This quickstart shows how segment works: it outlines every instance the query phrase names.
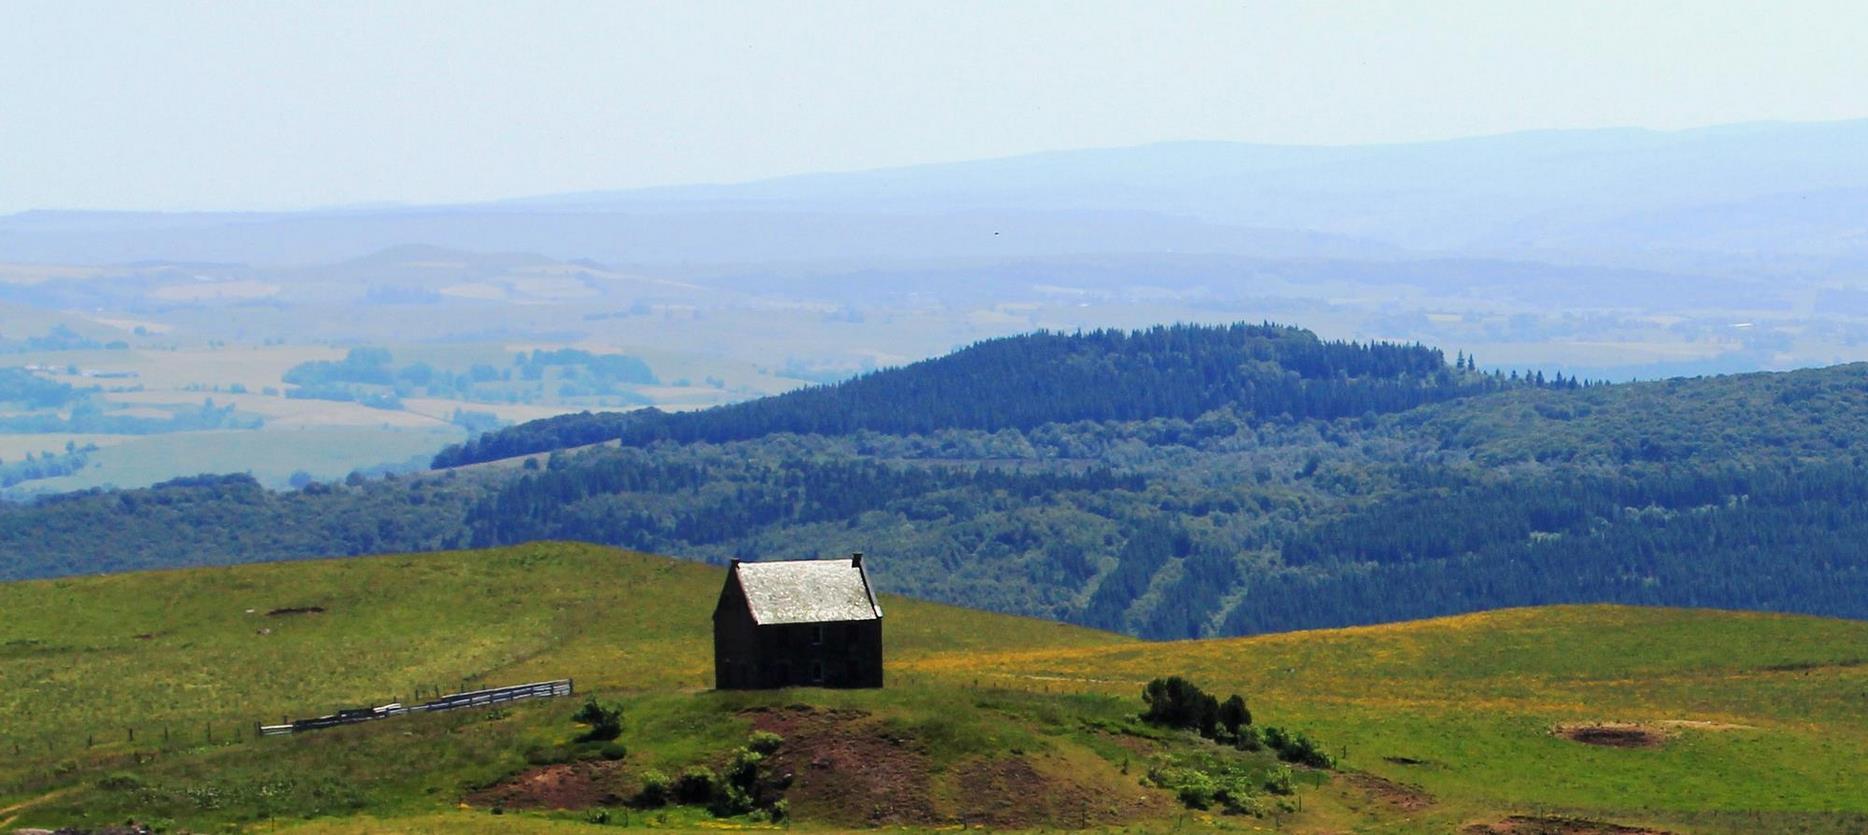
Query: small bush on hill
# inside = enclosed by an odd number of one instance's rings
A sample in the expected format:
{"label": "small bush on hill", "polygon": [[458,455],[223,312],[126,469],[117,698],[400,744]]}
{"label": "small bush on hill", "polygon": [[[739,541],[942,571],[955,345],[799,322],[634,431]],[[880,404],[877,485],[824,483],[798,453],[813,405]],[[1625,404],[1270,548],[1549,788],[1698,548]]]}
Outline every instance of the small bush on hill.
{"label": "small bush on hill", "polygon": [[1252,716],[1242,696],[1234,694],[1223,703],[1188,680],[1178,676],[1152,679],[1144,688],[1143,700],[1147,707],[1141,717],[1148,723],[1169,727],[1196,730],[1205,738],[1223,741],[1239,739],[1243,729],[1250,727]]}
{"label": "small bush on hill", "polygon": [[1276,727],[1266,727],[1264,733],[1265,744],[1273,750],[1283,761],[1324,769],[1333,768],[1334,764],[1333,758],[1323,751],[1319,744],[1302,732],[1291,733]]}
{"label": "small bush on hill", "polygon": [[672,795],[671,779],[665,774],[656,770],[648,770],[641,775],[641,787],[634,797],[634,804],[641,808],[657,808],[667,805]]}
{"label": "small bush on hill", "polygon": [[747,747],[760,754],[768,755],[777,751],[783,742],[783,738],[775,733],[764,731],[755,731],[749,736]]}
{"label": "small bush on hill", "polygon": [[701,804],[709,802],[715,793],[718,779],[712,770],[704,766],[695,765],[684,770],[674,784],[674,797],[677,802],[683,804]]}
{"label": "small bush on hill", "polygon": [[749,736],[747,744],[736,749],[723,773],[717,774],[705,766],[691,766],[671,782],[667,776],[653,770],[642,774],[642,787],[634,801],[638,807],[651,808],[666,805],[670,800],[683,805],[704,805],[717,817],[749,816],[756,821],[782,822],[788,817],[788,808],[781,794],[791,784],[788,777],[774,777],[764,772],[768,757],[779,749],[784,740],[779,735],[767,732],[756,732]]}
{"label": "small bush on hill", "polygon": [[578,737],[578,741],[583,742],[614,740],[621,735],[623,710],[621,704],[604,704],[591,697],[572,718],[576,722],[589,726],[588,730]]}
{"label": "small bush on hill", "polygon": [[1242,727],[1251,725],[1252,718],[1243,698],[1237,694],[1233,694],[1218,707],[1218,716],[1219,724],[1225,731],[1227,735],[1235,739],[1239,736]]}
{"label": "small bush on hill", "polygon": [[1263,813],[1263,805],[1255,789],[1255,780],[1248,769],[1234,765],[1216,764],[1211,769],[1159,764],[1149,770],[1148,783],[1175,793],[1180,802],[1188,808],[1204,810],[1216,807],[1227,813],[1257,815]]}
{"label": "small bush on hill", "polygon": [[1265,746],[1261,732],[1256,726],[1247,725],[1239,729],[1233,740],[1234,747],[1240,750],[1253,752],[1262,750]]}

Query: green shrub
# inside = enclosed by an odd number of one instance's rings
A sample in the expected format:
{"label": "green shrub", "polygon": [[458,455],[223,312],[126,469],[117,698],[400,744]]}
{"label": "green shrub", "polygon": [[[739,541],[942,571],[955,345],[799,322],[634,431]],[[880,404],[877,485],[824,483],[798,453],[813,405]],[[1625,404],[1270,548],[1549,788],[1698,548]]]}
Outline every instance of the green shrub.
{"label": "green shrub", "polygon": [[1256,770],[1241,762],[1228,762],[1221,759],[1210,759],[1200,767],[1178,765],[1171,758],[1151,768],[1146,783],[1173,792],[1183,805],[1195,809],[1208,809],[1216,806],[1229,814],[1261,815],[1266,809],[1264,798],[1259,796]]}
{"label": "green shrub", "polygon": [[634,798],[635,805],[644,808],[657,808],[667,805],[671,796],[671,779],[665,774],[656,770],[648,770],[641,775],[642,786]]}
{"label": "green shrub", "polygon": [[775,733],[764,731],[755,731],[748,737],[748,746],[751,750],[760,754],[767,755],[774,753],[780,748],[783,742],[783,738]]}
{"label": "green shrub", "polygon": [[749,793],[739,786],[729,782],[719,784],[709,803],[709,811],[717,817],[731,817],[748,813],[756,807]]}
{"label": "green shrub", "polygon": [[623,710],[621,704],[602,704],[594,698],[590,698],[578,712],[572,716],[573,721],[589,726],[589,730],[578,737],[579,742],[615,740],[621,735]]}
{"label": "green shrub", "polygon": [[701,804],[709,802],[715,793],[718,780],[714,772],[707,767],[697,765],[684,770],[674,784],[674,797],[677,802],[684,804]]}
{"label": "green shrub", "polygon": [[1218,788],[1209,775],[1202,771],[1190,769],[1184,772],[1175,788],[1177,796],[1183,804],[1189,808],[1205,810],[1210,807],[1217,796]]}
{"label": "green shrub", "polygon": [[1266,777],[1264,784],[1265,790],[1276,795],[1287,796],[1293,794],[1292,773],[1290,769],[1285,767],[1279,767]]}
{"label": "green shrub", "polygon": [[611,741],[603,745],[599,750],[602,759],[613,761],[623,760],[627,757],[628,751],[627,747],[621,742]]}
{"label": "green shrub", "polygon": [[1265,746],[1261,731],[1255,726],[1247,725],[1240,728],[1233,740],[1234,747],[1243,751],[1254,752],[1262,750]]}
{"label": "green shrub", "polygon": [[1278,757],[1284,761],[1322,769],[1334,768],[1334,761],[1321,747],[1318,743],[1301,732],[1289,733],[1275,726],[1265,728],[1265,744],[1277,753]]}
{"label": "green shrub", "polygon": [[1225,730],[1229,736],[1236,739],[1244,727],[1250,726],[1252,721],[1251,713],[1242,697],[1237,694],[1233,694],[1224,702],[1219,705],[1218,714],[1219,723]]}
{"label": "green shrub", "polygon": [[743,747],[736,750],[725,776],[727,783],[748,792],[755,787],[758,780],[758,768],[764,758],[761,754],[749,748]]}
{"label": "green shrub", "polygon": [[1223,703],[1188,680],[1179,676],[1152,679],[1144,688],[1142,695],[1146,708],[1141,718],[1148,723],[1167,727],[1196,730],[1206,739],[1222,739],[1236,737],[1242,727],[1251,725],[1251,715],[1242,697],[1234,693]]}

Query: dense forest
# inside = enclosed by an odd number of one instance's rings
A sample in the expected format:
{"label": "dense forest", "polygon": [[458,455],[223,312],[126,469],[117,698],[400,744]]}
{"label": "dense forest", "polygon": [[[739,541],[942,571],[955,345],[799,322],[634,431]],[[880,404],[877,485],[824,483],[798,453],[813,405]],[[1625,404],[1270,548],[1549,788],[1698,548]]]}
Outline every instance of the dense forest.
{"label": "dense forest", "polygon": [[[590,540],[717,562],[868,551],[878,580],[889,591],[1169,638],[1364,623],[1523,604],[1594,601],[1770,609],[1868,618],[1868,472],[1859,455],[1868,431],[1868,366],[1615,385],[1483,373],[1421,347],[1333,345],[1287,328],[1242,327],[1027,337],[986,343],[948,357],[851,382],[680,417],[576,415],[494,433],[462,454],[553,437],[569,445],[623,441],[505,463],[269,492],[242,476],[192,478],[139,491],[95,491],[0,508],[0,578],[167,566],[509,543],[546,538]],[[995,381],[983,404],[936,411],[949,425],[923,425],[883,407],[894,397],[941,399],[970,374]],[[1161,390],[1087,383],[1113,368],[1151,380]],[[1023,403],[1012,391],[1056,391],[1059,404]]]}
{"label": "dense forest", "polygon": [[667,414],[652,409],[629,414],[568,415],[490,433],[439,453],[433,464],[448,467],[607,441],[637,446],[660,441],[721,443],[782,433],[840,435],[861,431],[908,435],[944,429],[1028,429],[1051,423],[1179,418],[1190,420],[1224,405],[1259,418],[1327,419],[1402,411],[1427,403],[1504,388],[1520,381],[1448,367],[1441,352],[1426,347],[1325,341],[1304,330],[1280,325],[1238,325],[1228,327],[1164,326],[1142,331],[1099,330],[1075,335],[1043,332],[984,341],[946,356],[841,382],[691,413]]}

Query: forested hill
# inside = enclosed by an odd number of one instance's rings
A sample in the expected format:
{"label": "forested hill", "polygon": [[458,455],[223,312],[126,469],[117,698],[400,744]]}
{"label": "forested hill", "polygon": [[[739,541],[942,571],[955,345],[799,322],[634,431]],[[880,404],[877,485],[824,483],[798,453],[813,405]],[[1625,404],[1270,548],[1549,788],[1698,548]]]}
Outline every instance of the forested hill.
{"label": "forested hill", "polygon": [[1508,380],[1449,367],[1441,351],[1417,345],[1324,341],[1305,329],[1284,326],[1238,324],[1226,327],[1176,325],[1131,332],[1104,330],[1073,334],[1042,332],[984,341],[946,356],[872,373],[843,382],[691,413],[636,412],[560,416],[503,429],[442,451],[433,461],[438,469],[613,440],[632,447],[666,439],[684,443],[748,440],[778,433],[841,435],[863,430],[898,436],[954,429],[993,431],[1081,421],[1130,421],[1163,418],[1190,420],[1225,405],[1254,418],[1327,419],[1402,411],[1435,401],[1507,387]]}
{"label": "forested hill", "polygon": [[[244,475],[185,479],[142,490],[89,492],[0,507],[0,579],[571,539],[718,562],[871,552],[877,583],[891,592],[1168,638],[1370,623],[1517,605],[1597,601],[1868,615],[1868,365],[1617,385],[1497,378],[1417,347],[1332,345],[1291,329],[1164,329],[1137,334],[1047,335],[982,344],[959,365],[924,364],[784,401],[817,404],[920,397],[937,405],[945,389],[910,386],[927,367],[950,388],[976,375],[1003,405],[974,413],[959,405],[942,414],[983,426],[838,433],[779,431],[812,409],[707,413],[758,416],[772,433],[743,439],[593,447],[529,459],[543,466],[470,467],[269,492]],[[1015,398],[1043,406],[1029,383],[993,383],[993,363],[1023,353],[1120,393],[1048,389],[1087,418],[1003,426],[1038,418]],[[1205,373],[1233,400],[1187,400]],[[713,423],[668,419],[696,434]],[[1000,379],[1037,377],[1002,365]],[[1178,340],[1207,346],[1165,351]]]}

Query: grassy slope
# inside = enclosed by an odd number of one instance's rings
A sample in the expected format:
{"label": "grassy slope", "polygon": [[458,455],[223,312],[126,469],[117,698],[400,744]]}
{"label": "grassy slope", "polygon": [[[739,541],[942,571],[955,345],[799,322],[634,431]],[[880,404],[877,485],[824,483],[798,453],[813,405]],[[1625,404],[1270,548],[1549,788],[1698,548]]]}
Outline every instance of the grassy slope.
{"label": "grassy slope", "polygon": [[[994,749],[1029,748],[1062,764],[1093,751],[1118,758],[1098,737],[1056,728],[1120,719],[1146,677],[1181,672],[1220,692],[1246,692],[1262,722],[1306,728],[1345,753],[1349,766],[1424,787],[1440,801],[1428,811],[1402,814],[1342,785],[1315,795],[1299,825],[1426,832],[1519,810],[1557,810],[1707,832],[1765,829],[1847,831],[1868,816],[1868,624],[1795,617],[1602,607],[1518,610],[1392,626],[1155,645],[1055,624],[888,598],[891,688],[875,693],[708,694],[708,618],[719,569],[580,545],[542,544],[494,551],[148,573],[0,585],[0,807],[77,787],[18,813],[14,824],[107,819],[146,809],[199,825],[284,815],[367,813],[411,829],[485,825],[486,813],[452,810],[463,786],[484,784],[523,767],[525,751],[563,740],[570,704],[534,704],[497,720],[471,713],[421,717],[300,737],[227,743],[249,721],[409,695],[416,687],[574,676],[580,689],[626,697],[631,765],[674,769],[727,751],[746,731],[739,708],[799,701],[864,709],[903,723],[929,742],[938,769]],[[1681,728],[1666,746],[1649,750],[1592,749],[1549,736],[1554,722],[1703,720],[1746,727],[1721,730]],[[493,830],[569,825],[550,816],[506,816]],[[323,605],[326,614],[267,618],[272,608]],[[325,818],[314,831],[347,831],[353,824]],[[96,787],[103,775],[128,776],[116,790]],[[1424,759],[1428,765],[1399,766],[1385,757]],[[1011,691],[983,697],[974,684]]]}
{"label": "grassy slope", "polygon": [[[1448,824],[1500,808],[1546,809],[1593,816],[1629,816],[1709,831],[1790,830],[1815,810],[1852,812],[1836,831],[1868,822],[1868,623],[1763,614],[1599,606],[1503,610],[1395,625],[1204,641],[929,659],[910,663],[927,674],[963,674],[995,681],[1036,680],[1089,692],[1125,692],[1161,670],[1179,671],[1213,687],[1252,694],[1255,711],[1305,727],[1346,753],[1345,765],[1423,787],[1443,800],[1437,814]],[[1715,729],[1673,726],[1674,739],[1654,750],[1592,748],[1555,738],[1547,731],[1558,723],[1595,721],[1647,723],[1710,722],[1733,727]],[[1424,760],[1426,765],[1400,765],[1388,758]]]}

